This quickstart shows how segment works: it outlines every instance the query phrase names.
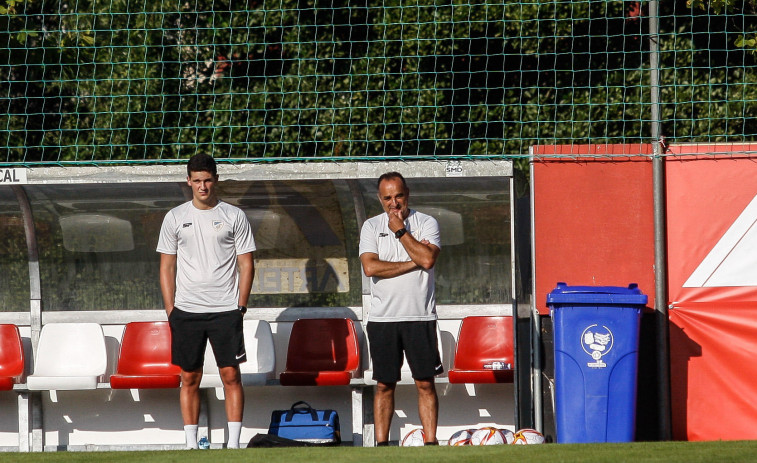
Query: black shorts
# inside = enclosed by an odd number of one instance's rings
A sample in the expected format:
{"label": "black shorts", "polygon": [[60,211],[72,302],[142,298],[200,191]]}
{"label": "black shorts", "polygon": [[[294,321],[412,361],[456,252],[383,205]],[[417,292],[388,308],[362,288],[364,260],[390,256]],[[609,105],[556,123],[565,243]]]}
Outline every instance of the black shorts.
{"label": "black shorts", "polygon": [[392,384],[400,380],[403,361],[403,351],[408,362],[413,378],[417,380],[429,379],[443,372],[443,367],[438,349],[437,328],[437,321],[415,321],[413,322],[369,322],[366,327],[373,366],[373,379],[381,383]]}
{"label": "black shorts", "polygon": [[193,371],[203,367],[207,341],[210,340],[218,367],[236,366],[246,361],[246,354],[243,333],[243,314],[237,310],[228,311],[217,313],[189,313],[174,307],[168,318],[172,339],[171,345],[172,363],[179,366],[185,371]]}

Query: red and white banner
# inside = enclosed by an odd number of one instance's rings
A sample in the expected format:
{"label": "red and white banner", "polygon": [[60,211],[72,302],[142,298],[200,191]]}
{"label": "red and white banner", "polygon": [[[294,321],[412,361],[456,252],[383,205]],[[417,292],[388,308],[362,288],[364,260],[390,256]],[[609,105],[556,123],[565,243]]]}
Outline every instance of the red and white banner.
{"label": "red and white banner", "polygon": [[[674,305],[681,302],[732,301],[757,301],[757,157],[742,156],[728,155],[670,158],[666,161],[668,235],[669,297]],[[671,152],[690,152],[692,146],[671,146]],[[721,152],[725,148],[709,144],[711,152]],[[744,147],[727,145],[733,149],[748,149],[749,145]],[[705,149],[704,145],[695,145],[699,149]]]}
{"label": "red and white banner", "polygon": [[757,376],[757,365],[753,358],[757,348],[757,174],[756,145],[728,145],[675,145],[670,147],[672,154],[687,154],[683,157],[666,159],[666,175],[670,338],[671,354],[671,383],[674,439],[684,440],[757,439],[757,387],[752,379]]}

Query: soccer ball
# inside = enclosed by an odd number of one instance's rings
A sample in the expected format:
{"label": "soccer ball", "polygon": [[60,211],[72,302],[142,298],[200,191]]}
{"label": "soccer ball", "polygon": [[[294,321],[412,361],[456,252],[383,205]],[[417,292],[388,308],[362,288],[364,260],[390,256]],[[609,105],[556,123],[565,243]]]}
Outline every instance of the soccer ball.
{"label": "soccer ball", "polygon": [[500,431],[504,434],[505,438],[505,444],[512,444],[514,441],[514,433],[508,429],[500,429]]}
{"label": "soccer ball", "polygon": [[471,445],[471,437],[476,430],[474,429],[463,429],[465,430],[458,431],[453,434],[448,441],[448,446],[458,446]]}
{"label": "soccer ball", "polygon": [[501,430],[494,427],[482,427],[482,428],[475,430],[472,435],[470,440],[472,445],[499,445],[508,443],[505,433]]}
{"label": "soccer ball", "polygon": [[545,438],[539,431],[532,429],[528,428],[524,428],[515,432],[512,444],[517,445],[542,444],[545,442]]}
{"label": "soccer ball", "polygon": [[406,434],[401,443],[401,446],[405,447],[424,446],[425,438],[425,434],[421,428],[418,428],[413,430]]}

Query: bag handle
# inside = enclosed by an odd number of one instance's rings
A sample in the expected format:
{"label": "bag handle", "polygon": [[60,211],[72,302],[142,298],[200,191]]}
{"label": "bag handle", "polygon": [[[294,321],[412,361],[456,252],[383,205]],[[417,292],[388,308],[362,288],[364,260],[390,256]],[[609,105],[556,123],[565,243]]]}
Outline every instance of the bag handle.
{"label": "bag handle", "polygon": [[[317,413],[307,402],[303,401],[298,401],[292,405],[290,409],[287,413],[286,418],[287,421],[292,421],[294,413],[310,413],[314,421],[318,421]],[[304,405],[304,407],[296,408],[301,405]]]}

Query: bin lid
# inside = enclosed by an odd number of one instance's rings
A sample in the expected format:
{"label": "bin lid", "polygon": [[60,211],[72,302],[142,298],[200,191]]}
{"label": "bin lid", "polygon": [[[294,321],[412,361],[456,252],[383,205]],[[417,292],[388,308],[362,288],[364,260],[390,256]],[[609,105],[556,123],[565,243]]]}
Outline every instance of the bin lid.
{"label": "bin lid", "polygon": [[639,305],[646,305],[649,296],[642,294],[636,283],[629,284],[628,287],[608,286],[570,286],[563,282],[558,282],[556,288],[547,295],[547,304],[594,303],[608,304]]}

